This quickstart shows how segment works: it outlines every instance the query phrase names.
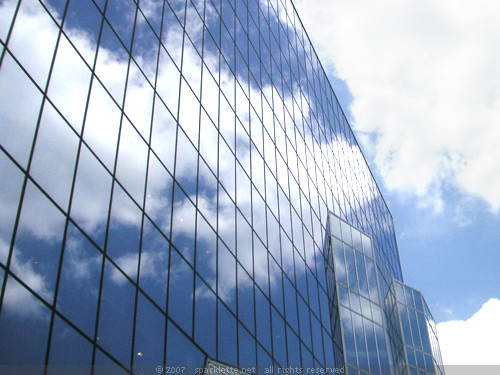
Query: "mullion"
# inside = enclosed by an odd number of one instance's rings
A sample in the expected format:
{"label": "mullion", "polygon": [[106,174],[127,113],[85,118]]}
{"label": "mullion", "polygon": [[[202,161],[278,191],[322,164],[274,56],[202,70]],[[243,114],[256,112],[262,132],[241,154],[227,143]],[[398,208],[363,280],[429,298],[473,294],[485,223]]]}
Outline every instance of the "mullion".
{"label": "mullion", "polygon": [[[138,8],[136,6],[133,28],[130,51],[127,50],[128,54],[128,58],[127,71],[125,81],[122,103],[120,114],[120,121],[117,139],[117,143],[116,147],[110,192],[110,196],[108,209],[103,252],[104,256],[101,265],[100,283],[98,297],[98,303],[96,315],[96,321],[94,335],[94,341],[97,342],[98,335],[99,331],[101,306],[105,267],[107,262],[106,259],[111,219],[111,215],[116,181],[116,176],[120,146],[121,135],[123,126],[124,112],[123,108],[124,108],[126,100],[132,55],[134,42],[137,19]],[[96,344],[94,343],[92,355],[92,365],[95,365],[97,350]],[[107,22],[110,27],[109,22],[105,17],[105,12],[104,10],[103,19]],[[105,10],[109,1],[106,0],[105,6]]]}
{"label": "mullion", "polygon": [[[187,8],[187,0],[185,0],[184,9],[184,16],[182,24],[181,22],[182,32],[182,40],[180,69],[178,98],[177,111],[175,118],[176,122],[175,143],[175,150],[173,170],[173,181],[171,198],[171,202],[174,202],[176,189],[179,185],[175,183],[176,177],[178,136],[179,128],[180,102],[183,78],[182,74],[184,58],[184,49],[186,32],[185,28]],[[169,290],[171,286],[172,252],[173,244],[169,241],[168,272],[168,277],[166,289],[167,293],[166,292],[165,310],[168,316],[169,312],[170,298]],[[168,325],[166,322],[164,332],[164,348],[167,348],[168,336]],[[164,371],[167,359],[167,351],[165,350],[164,352],[162,372]],[[170,215],[170,223],[173,222],[174,209],[173,204],[171,204]],[[169,238],[172,238],[173,232],[173,226],[170,224]],[[169,2],[169,5],[174,15],[175,13]],[[189,261],[185,263],[189,265]],[[178,327],[183,333],[184,331]]]}
{"label": "mullion", "polygon": [[[196,150],[198,155],[197,160],[196,196],[196,212],[195,217],[194,240],[194,246],[193,253],[194,251],[193,270],[193,292],[192,323],[192,337],[195,338],[195,333],[196,303],[196,295],[197,257],[198,229],[199,211],[198,207],[199,203],[200,175],[200,160],[201,156],[199,151],[201,142],[201,124],[202,112],[205,109],[202,109],[203,92],[203,72],[205,68],[203,62],[200,67],[200,74],[201,76],[200,80],[199,97],[200,104],[198,117],[198,137]],[[199,17],[203,20],[202,44],[201,59],[203,61],[205,50],[205,34],[206,0],[203,0],[203,17]],[[197,9],[195,7],[195,11],[199,14]],[[191,4],[193,6],[192,1]]]}

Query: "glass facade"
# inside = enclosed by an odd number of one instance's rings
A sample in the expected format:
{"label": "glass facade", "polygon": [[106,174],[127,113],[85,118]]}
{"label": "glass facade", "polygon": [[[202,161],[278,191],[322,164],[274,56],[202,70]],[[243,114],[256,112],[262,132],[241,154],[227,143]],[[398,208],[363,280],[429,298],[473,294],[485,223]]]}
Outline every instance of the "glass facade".
{"label": "glass facade", "polygon": [[335,358],[337,366],[347,367],[348,373],[379,374],[390,368],[391,363],[389,358],[388,345],[385,332],[384,313],[378,279],[375,252],[371,238],[366,235],[333,214],[330,214],[324,253],[326,258],[327,288],[330,301]]}
{"label": "glass facade", "polygon": [[411,288],[394,278],[389,287],[379,265],[383,260],[370,237],[331,212],[327,224],[324,251],[327,280],[327,289],[330,305],[331,323],[334,342],[334,356],[336,365],[347,369],[348,374],[444,375],[435,323],[421,293]]}
{"label": "glass facade", "polygon": [[[332,369],[343,360],[338,355],[346,341],[335,336],[335,327],[363,322],[367,344],[352,366],[372,366],[374,338],[380,365],[392,360],[383,348],[388,339],[379,334],[380,308],[393,279],[402,280],[392,218],[307,35],[290,0],[0,0],[0,370],[9,374],[31,365],[30,373],[64,373],[65,366],[83,373],[199,373],[209,361],[259,373],[297,369]],[[348,279],[335,284],[353,300],[337,299],[329,286],[335,266],[329,258],[330,212],[341,218],[342,231],[351,231],[351,237],[336,236],[343,246]],[[378,274],[378,289],[371,289],[370,272]],[[338,310],[351,322],[333,321]],[[358,314],[369,305],[372,315]],[[355,261],[358,277],[350,275]]]}
{"label": "glass facade", "polygon": [[396,374],[420,374],[443,375],[444,371],[440,351],[435,323],[433,318],[421,293],[398,281],[394,280],[385,302],[388,319],[389,334],[392,345]]}

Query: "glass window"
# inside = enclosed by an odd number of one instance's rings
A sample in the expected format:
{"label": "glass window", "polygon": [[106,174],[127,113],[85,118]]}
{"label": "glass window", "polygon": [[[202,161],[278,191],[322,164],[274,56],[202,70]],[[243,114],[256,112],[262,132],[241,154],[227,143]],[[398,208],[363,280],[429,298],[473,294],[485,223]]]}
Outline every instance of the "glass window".
{"label": "glass window", "polygon": [[56,316],[54,322],[50,347],[49,368],[48,373],[52,375],[62,375],[69,370],[78,375],[82,375],[87,371],[92,360],[92,344],[86,339],[60,318]]}
{"label": "glass window", "polygon": [[363,318],[358,315],[353,313],[352,315],[353,319],[353,323],[355,336],[356,340],[356,347],[359,365],[361,367],[367,366],[369,365],[366,346],[364,329],[363,328]]}
{"label": "glass window", "polygon": [[168,300],[168,315],[185,331],[191,333],[192,331],[193,305],[194,277],[192,268],[184,260],[179,254],[178,252],[173,249],[171,251],[171,259],[170,270],[172,270],[169,283]]}
{"label": "glass window", "polygon": [[60,312],[77,327],[90,337],[94,336],[98,297],[102,263],[102,253],[75,227],[71,223],[68,229],[61,272],[57,302],[57,310]]}
{"label": "glass window", "polygon": [[283,320],[279,314],[276,309],[272,308],[272,320],[273,342],[273,349],[274,359],[283,366],[287,363],[287,355],[286,348],[287,350],[285,331],[285,325]]}
{"label": "glass window", "polygon": [[348,289],[340,285],[338,285],[338,288],[340,300],[339,302],[343,305],[349,308],[350,308],[350,301]]}
{"label": "glass window", "polygon": [[348,309],[341,308],[341,312],[344,342],[345,352],[347,363],[357,366],[357,362],[356,349],[354,338],[354,330],[352,324],[352,318],[351,313]]}
{"label": "glass window", "polygon": [[347,267],[348,275],[349,287],[355,291],[359,291],[358,285],[358,281],[356,273],[356,266],[354,254],[354,250],[349,246],[345,246],[346,265]]}
{"label": "glass window", "polygon": [[225,245],[219,240],[217,264],[218,290],[218,297],[236,314],[236,260],[233,255]]}
{"label": "glass window", "polygon": [[[151,84],[154,84],[155,78],[155,73],[159,43],[158,37],[156,35],[160,36],[161,11],[161,4],[157,3],[141,4],[142,11],[137,12],[137,20],[135,26],[135,32],[132,51],[136,62],[140,67]],[[135,78],[135,74],[131,77]]]}
{"label": "glass window", "polygon": [[365,262],[365,258],[362,254],[357,251],[355,251],[357,270],[358,277],[359,283],[360,293],[366,297],[369,297],[369,290],[367,277],[366,273]]}
{"label": "glass window", "polygon": [[32,176],[60,207],[67,211],[70,192],[72,186],[78,143],[78,139],[70,128],[55,111],[53,107],[48,102],[45,106],[38,132],[36,145],[30,170]]}
{"label": "glass window", "polygon": [[415,304],[416,309],[423,312],[422,295],[418,292],[415,290],[413,290],[413,296]]}
{"label": "glass window", "polygon": [[[121,120],[121,114],[118,108],[100,83],[93,81],[92,90],[88,107],[84,131],[84,139],[92,150],[96,153],[98,157],[111,172],[114,168],[115,156],[117,147],[119,128]],[[114,73],[112,76],[121,76]]]}
{"label": "glass window", "polygon": [[370,295],[370,299],[373,301],[379,302],[380,301],[379,296],[379,291],[377,283],[377,271],[375,265],[375,263],[369,258],[365,258],[366,266],[367,277]]}
{"label": "glass window", "polygon": [[[64,36],[61,36],[48,90],[48,95],[50,99],[75,130],[79,133],[81,132],[91,76],[91,72],[82,59]],[[80,51],[84,58],[91,54],[90,45],[81,48]],[[78,46],[80,42],[80,38],[74,38],[70,41]],[[87,6],[86,10],[89,14],[94,6]],[[93,61],[87,61],[92,67]],[[87,41],[90,40],[86,38],[81,38]],[[67,17],[65,23],[67,23],[69,17]]]}
{"label": "glass window", "polygon": [[409,347],[407,345],[406,350],[406,351],[408,362],[411,365],[416,366],[416,364],[415,351]]}
{"label": "glass window", "polygon": [[416,310],[410,309],[408,309],[409,316],[410,318],[413,336],[414,342],[414,346],[419,349],[422,349],[422,344],[419,332],[419,327],[417,318],[417,314]]}
{"label": "glass window", "polygon": [[256,283],[260,288],[264,294],[269,295],[269,283],[268,260],[268,251],[264,245],[256,235],[254,235],[254,279]]}
{"label": "glass window", "polygon": [[235,242],[236,238],[235,229],[236,222],[235,212],[236,208],[233,201],[220,184],[219,185],[218,217],[218,233],[221,237],[225,244],[230,249],[233,254],[235,253]]}
{"label": "glass window", "polygon": [[268,247],[275,260],[281,261],[279,232],[280,230],[279,224],[277,220],[274,216],[272,212],[268,208],[267,217],[268,239]]}
{"label": "glass window", "polygon": [[249,221],[251,220],[251,184],[250,180],[245,172],[242,168],[239,163],[236,163],[237,167],[236,180],[237,193],[236,194],[236,202],[238,207]]}
{"label": "glass window", "polygon": [[130,22],[125,24],[121,21],[126,14],[129,18],[134,19],[136,11],[134,4],[129,0],[124,1],[114,0],[109,0],[107,5],[106,16],[110,23],[118,34],[118,36],[124,44],[126,49],[130,51],[130,46],[134,29],[135,23]]}
{"label": "glass window", "polygon": [[[193,92],[193,89],[195,92],[200,90],[200,83],[190,82],[191,87],[187,84],[185,80],[182,79],[179,115],[179,123],[193,144],[198,148],[199,136],[199,127],[200,103]],[[199,79],[200,66],[196,67],[195,60],[199,60],[199,57],[196,52],[188,51],[184,50],[184,54],[189,53],[189,57],[186,61],[186,68],[183,72],[188,75],[188,78],[192,80],[195,75]],[[196,71],[190,74],[190,69],[195,69]],[[197,61],[198,65],[201,61]]]}
{"label": "glass window", "polygon": [[362,315],[368,319],[372,319],[372,315],[370,305],[371,305],[370,301],[363,297],[360,297]]}
{"label": "glass window", "polygon": [[123,272],[135,282],[137,282],[137,274],[140,242],[141,238],[141,212],[130,198],[126,194],[122,188],[115,184],[113,195],[113,202],[108,233],[107,253],[117,264]]}
{"label": "glass window", "polygon": [[178,136],[177,143],[176,164],[175,171],[176,179],[188,196],[192,197],[194,202],[197,191],[197,184],[198,174],[197,176],[198,160],[199,156],[196,149],[183,131],[179,129],[177,136]]}
{"label": "glass window", "polygon": [[[133,326],[135,295],[135,290],[133,286],[117,268],[106,260],[100,307],[98,337],[97,339],[100,345],[120,362],[126,365],[130,364],[132,345]],[[115,312],[120,310],[120,315]]]}
{"label": "glass window", "polygon": [[254,331],[255,333],[254,327],[255,323],[254,304],[254,285],[252,280],[242,267],[238,263],[238,285],[237,289],[238,297],[238,317],[241,321],[253,335]]}
{"label": "glass window", "polygon": [[285,304],[285,307],[287,322],[295,331],[295,332],[299,332],[298,324],[297,309],[297,298],[296,291],[293,285],[287,277],[285,277],[284,280]]}
{"label": "glass window", "polygon": [[410,322],[408,316],[407,312],[407,308],[406,306],[399,303],[398,302],[398,307],[400,315],[401,323],[403,328],[404,336],[404,340],[407,345],[413,346],[413,342],[411,334]]}
{"label": "glass window", "polygon": [[321,326],[319,321],[315,316],[311,314],[311,326],[313,334],[312,336],[313,338],[313,344],[314,354],[317,359],[322,363],[324,363],[325,359],[324,358],[324,352],[322,332]]}
{"label": "glass window", "polygon": [[137,306],[134,348],[132,353],[134,366],[155,365],[163,363],[163,359],[165,332],[166,316],[153,305],[139,292],[137,302]]}
{"label": "glass window", "polygon": [[269,261],[270,266],[269,268],[271,280],[271,301],[282,315],[284,311],[283,302],[283,293],[282,274],[281,270],[275,261],[270,258],[270,263]]}
{"label": "glass window", "polygon": [[137,132],[125,118],[121,127],[120,142],[116,172],[116,176],[125,189],[141,207],[144,199],[144,192],[146,180],[146,170],[148,154],[148,150],[146,144]]}
{"label": "glass window", "polygon": [[0,225],[0,262],[6,265],[8,256],[12,233],[17,214],[21,190],[23,180],[23,176],[17,167],[9,160],[3,152],[0,152],[0,172],[2,176],[2,182],[0,185],[0,205],[2,209]]}
{"label": "glass window", "polygon": [[373,250],[372,246],[372,242],[370,238],[362,233],[361,234],[362,240],[364,253],[368,256],[374,258]]}
{"label": "glass window", "polygon": [[421,336],[422,340],[422,347],[425,352],[430,354],[432,353],[430,343],[429,334],[427,330],[427,326],[424,315],[421,313],[417,313],[418,323]]}
{"label": "glass window", "polygon": [[404,295],[404,289],[403,285],[397,282],[394,283],[396,290],[396,296],[398,301],[401,302],[406,303],[406,301]]}
{"label": "glass window", "polygon": [[343,237],[342,238],[344,242],[351,246],[352,246],[353,242],[352,241],[351,230],[351,226],[343,221],[339,221],[341,222],[342,233]]}
{"label": "glass window", "polygon": [[375,332],[377,341],[377,345],[379,354],[380,365],[383,366],[388,366],[389,364],[389,357],[387,349],[387,345],[385,337],[384,329],[380,326],[376,325],[374,325]]}
{"label": "glass window", "polygon": [[149,297],[155,301],[161,309],[165,309],[168,273],[169,244],[165,238],[149,220],[145,217],[142,238],[142,247],[140,257],[140,266],[139,285],[143,291],[147,293]]}
{"label": "glass window", "polygon": [[239,367],[247,368],[251,368],[255,366],[256,362],[256,353],[255,340],[247,330],[240,323],[238,333],[238,340],[239,354],[238,363]]}
{"label": "glass window", "polygon": [[[58,31],[57,27],[43,7],[41,3],[21,3],[20,7],[9,42],[9,49],[40,87],[44,87],[49,73],[56,44]],[[45,33],[37,33],[42,27]],[[16,84],[11,87],[18,87]],[[43,49],[39,47],[43,45]]]}
{"label": "glass window", "polygon": [[246,270],[251,274],[253,273],[253,260],[252,237],[252,229],[243,216],[237,211],[237,253],[238,259]]}
{"label": "glass window", "polygon": [[179,185],[175,185],[175,193],[173,213],[173,219],[171,224],[172,228],[172,235],[171,239],[173,244],[182,255],[187,259],[190,264],[194,264],[195,225],[196,217],[196,209],[190,199],[181,189]]}
{"label": "glass window", "polygon": [[[155,97],[155,105],[153,121],[151,146],[156,155],[168,171],[173,175],[174,169],[174,164],[176,133],[176,124],[174,119],[171,114],[161,101],[161,97]],[[159,90],[161,90],[161,82],[158,82]]]}
{"label": "glass window", "polygon": [[368,354],[368,361],[374,373],[379,373],[380,370],[377,371],[377,366],[379,365],[378,360],[378,354],[377,350],[375,332],[373,323],[368,321],[364,320],[365,326],[366,338]]}
{"label": "glass window", "polygon": [[363,251],[362,241],[361,234],[358,230],[352,227],[352,233],[353,245],[356,250]]}
{"label": "glass window", "polygon": [[271,336],[270,315],[270,311],[269,302],[265,296],[261,293],[259,289],[255,289],[256,307],[256,315],[260,318],[257,321],[257,338],[262,345],[268,350],[271,351]]}
{"label": "glass window", "polygon": [[213,290],[216,290],[216,256],[217,238],[215,233],[205,220],[202,215],[198,214],[197,217],[196,263],[196,271]]}
{"label": "glass window", "polygon": [[298,298],[299,314],[300,332],[300,336],[305,345],[309,348],[311,348],[311,333],[310,316],[310,312],[309,308],[307,304],[301,297]]}
{"label": "glass window", "polygon": [[95,358],[94,374],[99,375],[124,375],[129,374],[106,354],[102,351],[97,348]]}
{"label": "glass window", "polygon": [[73,202],[71,214],[73,219],[86,231],[99,246],[104,247],[104,242],[105,227],[103,224],[107,218],[111,188],[111,177],[103,168],[96,159],[84,145],[81,150],[73,198]]}
{"label": "glass window", "polygon": [[[219,87],[215,79],[217,78],[218,67],[213,65],[218,65],[218,59],[212,58],[207,58],[205,62],[203,73],[202,101],[203,108],[206,113],[207,117],[204,121],[206,126],[211,125],[211,121],[217,125],[219,112],[218,100],[219,96]],[[205,45],[207,45],[211,40],[211,38],[206,38]],[[202,134],[205,135],[205,134],[202,127]],[[202,144],[204,144],[202,137]]]}
{"label": "glass window", "polygon": [[383,324],[382,312],[382,308],[378,305],[377,305],[372,302],[371,303],[371,309],[373,316],[373,320],[377,323],[381,325]]}
{"label": "glass window", "polygon": [[169,322],[167,329],[166,363],[167,366],[189,366],[190,373],[186,371],[186,375],[190,375],[194,374],[194,369],[203,367],[205,360],[205,356],[191,341],[187,336],[176,327],[173,323]]}
{"label": "glass window", "polygon": [[217,300],[215,295],[198,276],[196,279],[195,304],[195,325],[194,338],[199,345],[206,351],[208,355],[214,358],[216,357],[216,308]]}
{"label": "glass window", "polygon": [[301,366],[300,355],[300,344],[299,339],[295,333],[291,330],[289,326],[287,326],[287,340],[286,345],[287,343],[288,357],[288,362],[289,366]]}
{"label": "glass window", "polygon": [[349,291],[350,298],[351,304],[351,308],[356,312],[360,314],[361,314],[361,309],[360,296],[357,294],[351,291]]}
{"label": "glass window", "polygon": [[26,188],[16,239],[11,262],[11,270],[46,301],[52,303],[53,299],[62,245],[62,237],[64,233],[64,218],[60,212],[41,192],[35,185],[29,182]]}
{"label": "glass window", "polygon": [[415,305],[413,297],[412,289],[406,286],[404,286],[405,290],[406,297],[406,301],[407,305],[411,306],[411,307],[415,308]]}
{"label": "glass window", "polygon": [[257,362],[259,366],[265,366],[268,368],[273,365],[272,359],[266,350],[259,344],[257,346]]}
{"label": "glass window", "polygon": [[342,243],[334,238],[333,241],[333,246],[335,254],[335,262],[334,260],[335,268],[335,272],[337,280],[342,284],[347,285],[347,274],[346,270],[344,252]]}
{"label": "glass window", "polygon": [[234,366],[237,364],[237,348],[235,344],[237,341],[237,334],[236,319],[220,300],[218,305],[218,359],[227,364]]}
{"label": "glass window", "polygon": [[[318,282],[317,280],[312,273],[310,268],[307,268],[308,286],[309,292],[308,297],[309,295],[309,306],[312,312],[319,316],[320,314],[319,302],[318,297]],[[314,267],[314,263],[312,266]]]}
{"label": "glass window", "polygon": [[170,232],[171,208],[172,187],[173,179],[169,173],[154,154],[150,152],[145,207],[145,213],[158,225],[160,230],[165,234]]}
{"label": "glass window", "polygon": [[[11,277],[8,277],[0,317],[0,349],[2,353],[0,360],[0,365],[44,365],[45,359],[50,319],[50,311],[36,298],[27,290]],[[43,366],[35,368],[39,374],[43,374]]]}

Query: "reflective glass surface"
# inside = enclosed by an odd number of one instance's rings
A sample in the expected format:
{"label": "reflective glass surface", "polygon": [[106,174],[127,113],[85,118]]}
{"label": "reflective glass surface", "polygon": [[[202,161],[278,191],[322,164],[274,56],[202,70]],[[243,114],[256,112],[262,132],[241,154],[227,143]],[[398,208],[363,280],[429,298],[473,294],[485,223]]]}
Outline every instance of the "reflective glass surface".
{"label": "reflective glass surface", "polygon": [[396,374],[405,374],[414,371],[424,374],[444,374],[443,366],[434,320],[420,292],[400,282],[394,280],[385,301],[390,339],[395,360]]}
{"label": "reflective glass surface", "polygon": [[[0,349],[0,366],[31,365],[73,366],[69,372],[88,372],[93,365],[96,373],[158,373],[177,366],[191,366],[183,373],[194,373],[209,357],[233,367],[260,366],[309,366],[321,368],[344,365],[339,354],[346,343],[349,362],[358,369],[367,370],[389,363],[381,303],[393,279],[403,280],[391,216],[291,0],[0,0]],[[429,346],[420,335],[424,363],[438,343],[431,334]],[[426,326],[435,332],[433,322],[417,317],[410,327]],[[414,294],[412,306],[423,311]],[[350,339],[334,333],[351,331]],[[340,219],[328,222],[331,211]]]}

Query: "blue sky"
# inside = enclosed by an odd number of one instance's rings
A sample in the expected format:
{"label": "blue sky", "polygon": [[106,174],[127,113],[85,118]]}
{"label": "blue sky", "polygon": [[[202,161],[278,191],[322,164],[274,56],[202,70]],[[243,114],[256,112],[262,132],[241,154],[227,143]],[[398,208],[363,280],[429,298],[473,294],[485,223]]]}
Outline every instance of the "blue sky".
{"label": "blue sky", "polygon": [[[298,10],[355,132],[393,215],[405,282],[423,292],[437,322],[445,364],[497,363],[490,349],[498,351],[500,346],[492,333],[500,330],[497,318],[485,318],[498,316],[500,300],[500,204],[500,131],[498,127],[500,82],[498,43],[500,32],[497,5],[484,1],[475,2],[385,1],[372,3],[361,0],[351,1],[303,0],[295,2]],[[471,329],[480,315],[482,326]],[[469,348],[465,355],[459,346]]]}

